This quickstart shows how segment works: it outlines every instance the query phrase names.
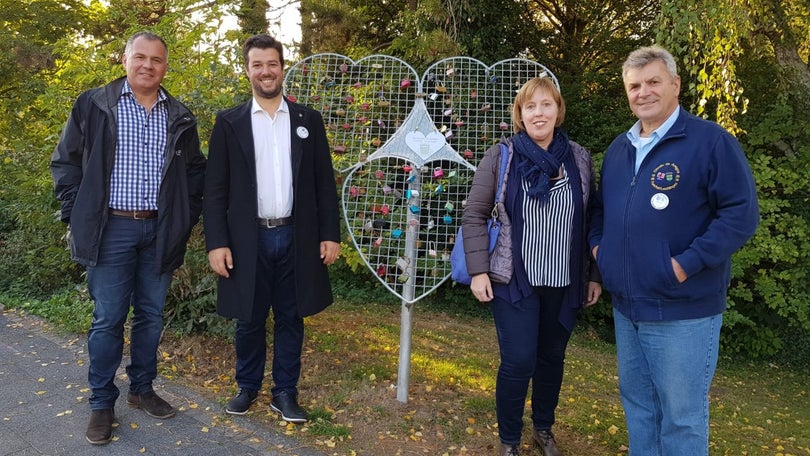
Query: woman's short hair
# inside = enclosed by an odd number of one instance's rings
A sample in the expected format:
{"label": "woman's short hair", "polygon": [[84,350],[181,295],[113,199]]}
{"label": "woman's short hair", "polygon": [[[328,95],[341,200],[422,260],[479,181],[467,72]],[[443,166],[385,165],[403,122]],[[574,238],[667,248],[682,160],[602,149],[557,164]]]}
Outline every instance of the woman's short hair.
{"label": "woman's short hair", "polygon": [[543,76],[544,77],[536,77],[529,80],[520,88],[514,100],[512,108],[512,119],[513,129],[515,133],[525,129],[521,116],[522,107],[534,96],[535,92],[539,90],[548,93],[556,103],[558,108],[558,114],[555,127],[559,127],[563,123],[565,116],[565,102],[557,86],[552,78]]}

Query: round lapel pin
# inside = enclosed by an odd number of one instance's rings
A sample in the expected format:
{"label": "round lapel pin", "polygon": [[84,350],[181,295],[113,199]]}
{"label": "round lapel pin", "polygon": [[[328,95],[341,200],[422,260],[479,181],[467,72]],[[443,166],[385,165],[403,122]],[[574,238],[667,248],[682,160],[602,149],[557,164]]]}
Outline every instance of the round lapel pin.
{"label": "round lapel pin", "polygon": [[651,201],[651,205],[654,209],[658,210],[662,210],[666,208],[669,204],[669,199],[667,195],[663,193],[657,193],[652,196]]}
{"label": "round lapel pin", "polygon": [[296,132],[299,138],[304,139],[308,138],[309,134],[308,130],[307,128],[303,126],[299,126],[296,130]]}

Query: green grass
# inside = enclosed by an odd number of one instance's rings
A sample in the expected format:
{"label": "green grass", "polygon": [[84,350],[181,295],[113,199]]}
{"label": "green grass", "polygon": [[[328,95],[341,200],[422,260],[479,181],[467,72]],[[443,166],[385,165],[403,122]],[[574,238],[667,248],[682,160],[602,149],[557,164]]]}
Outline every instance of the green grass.
{"label": "green grass", "polygon": [[93,304],[85,288],[66,289],[46,300],[30,298],[22,298],[5,294],[0,294],[0,304],[8,308],[15,308],[41,317],[55,325],[58,330],[68,333],[86,333],[92,320]]}

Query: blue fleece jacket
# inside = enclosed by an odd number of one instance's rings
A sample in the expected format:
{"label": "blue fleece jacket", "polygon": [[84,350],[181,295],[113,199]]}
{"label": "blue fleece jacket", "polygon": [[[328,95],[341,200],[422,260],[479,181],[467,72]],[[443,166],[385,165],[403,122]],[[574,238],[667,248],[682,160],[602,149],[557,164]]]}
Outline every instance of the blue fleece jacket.
{"label": "blue fleece jacket", "polygon": [[[591,248],[598,245],[597,261],[603,280],[603,285],[611,294],[613,306],[629,319],[639,321],[677,320],[707,317],[723,312],[726,306],[726,294],[730,279],[730,258],[755,232],[760,217],[754,180],[745,156],[737,140],[717,124],[697,117],[680,108],[680,113],[676,122],[642,162],[638,172],[634,174],[635,149],[623,132],[609,147],[604,157],[599,188],[594,202],[589,240]],[[672,266],[671,257],[679,263],[689,278],[679,284]]]}

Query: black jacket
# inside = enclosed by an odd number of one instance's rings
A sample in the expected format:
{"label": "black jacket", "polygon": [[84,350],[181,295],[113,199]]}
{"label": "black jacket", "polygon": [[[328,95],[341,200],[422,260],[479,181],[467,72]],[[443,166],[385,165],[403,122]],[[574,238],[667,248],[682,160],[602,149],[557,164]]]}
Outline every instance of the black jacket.
{"label": "black jacket", "polygon": [[[105,86],[89,90],[80,95],[74,105],[52,157],[50,166],[55,185],[55,195],[61,203],[61,220],[70,225],[72,235],[69,241],[72,259],[85,266],[93,266],[97,263],[101,237],[109,216],[110,181],[117,139],[118,100],[125,78],[121,77]],[[168,124],[164,166],[158,201],[158,223],[157,246],[162,272],[169,272],[182,265],[188,238],[192,227],[198,222],[201,211],[206,160],[200,150],[196,119],[186,106],[164,91],[168,97]]]}

